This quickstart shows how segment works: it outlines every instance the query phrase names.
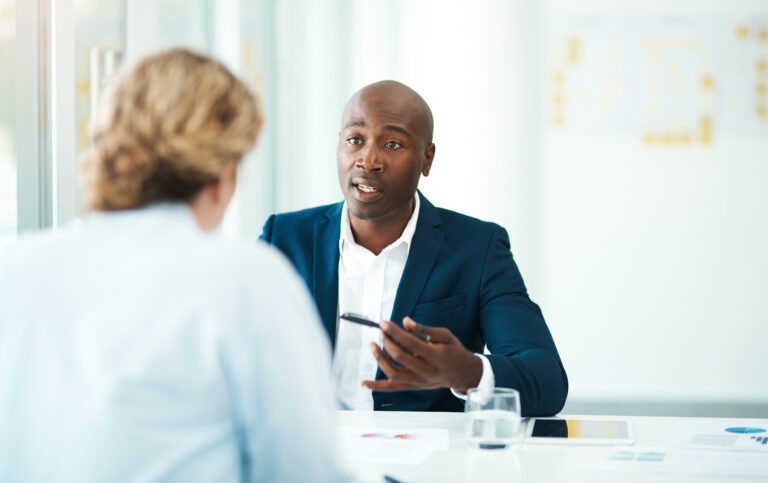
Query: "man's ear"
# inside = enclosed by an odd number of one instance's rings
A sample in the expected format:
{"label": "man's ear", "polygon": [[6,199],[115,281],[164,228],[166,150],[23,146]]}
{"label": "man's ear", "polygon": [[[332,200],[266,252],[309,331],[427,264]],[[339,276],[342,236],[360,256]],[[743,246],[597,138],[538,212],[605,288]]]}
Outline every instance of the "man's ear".
{"label": "man's ear", "polygon": [[422,173],[424,177],[428,176],[430,171],[435,153],[435,144],[431,143],[426,150],[425,154],[424,163],[422,169]]}

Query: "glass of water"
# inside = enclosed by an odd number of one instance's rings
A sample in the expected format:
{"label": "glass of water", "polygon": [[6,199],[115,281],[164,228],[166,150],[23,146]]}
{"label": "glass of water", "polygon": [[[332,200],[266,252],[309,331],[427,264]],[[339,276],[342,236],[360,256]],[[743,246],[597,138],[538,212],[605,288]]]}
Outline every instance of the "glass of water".
{"label": "glass of water", "polygon": [[465,405],[468,445],[481,449],[506,449],[516,442],[520,428],[521,422],[520,398],[518,390],[507,388],[495,388],[485,389],[473,388],[468,391]]}

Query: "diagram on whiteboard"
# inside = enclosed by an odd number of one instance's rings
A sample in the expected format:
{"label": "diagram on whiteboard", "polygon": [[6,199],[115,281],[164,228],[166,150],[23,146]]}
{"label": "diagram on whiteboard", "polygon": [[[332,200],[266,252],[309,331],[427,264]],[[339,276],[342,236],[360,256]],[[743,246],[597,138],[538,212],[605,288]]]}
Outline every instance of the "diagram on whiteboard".
{"label": "diagram on whiteboard", "polygon": [[722,135],[768,135],[768,19],[758,19],[672,16],[577,16],[553,15],[549,21],[547,75],[547,117],[551,134],[568,133],[597,138],[603,136],[634,137],[647,146],[710,146]]}

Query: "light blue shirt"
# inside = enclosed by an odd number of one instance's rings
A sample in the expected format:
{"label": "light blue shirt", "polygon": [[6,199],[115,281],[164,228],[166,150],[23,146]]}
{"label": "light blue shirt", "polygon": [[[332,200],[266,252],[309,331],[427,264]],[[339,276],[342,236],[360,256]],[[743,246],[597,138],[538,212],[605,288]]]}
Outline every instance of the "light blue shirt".
{"label": "light blue shirt", "polygon": [[200,231],[186,204],[162,204],[134,211],[95,214],[57,231],[22,237],[18,243],[0,249],[0,482],[235,481],[340,481],[333,426],[333,402],[328,341],[305,287],[288,262],[266,245],[237,242]]}

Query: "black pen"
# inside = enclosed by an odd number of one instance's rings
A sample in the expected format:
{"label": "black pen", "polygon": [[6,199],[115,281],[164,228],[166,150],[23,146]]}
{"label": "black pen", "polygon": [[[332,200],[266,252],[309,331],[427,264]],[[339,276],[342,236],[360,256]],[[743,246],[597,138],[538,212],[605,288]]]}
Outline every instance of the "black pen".
{"label": "black pen", "polygon": [[[372,321],[361,316],[357,314],[349,313],[345,313],[340,315],[341,319],[362,325],[376,328],[380,328],[379,323]],[[426,334],[408,331],[412,335],[426,342],[430,342],[430,336]]]}

